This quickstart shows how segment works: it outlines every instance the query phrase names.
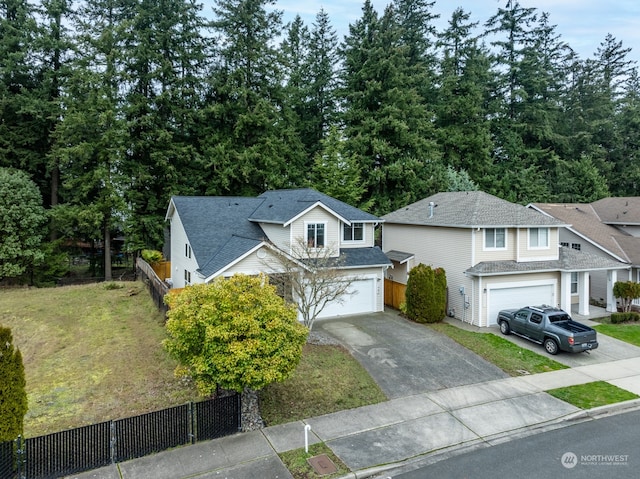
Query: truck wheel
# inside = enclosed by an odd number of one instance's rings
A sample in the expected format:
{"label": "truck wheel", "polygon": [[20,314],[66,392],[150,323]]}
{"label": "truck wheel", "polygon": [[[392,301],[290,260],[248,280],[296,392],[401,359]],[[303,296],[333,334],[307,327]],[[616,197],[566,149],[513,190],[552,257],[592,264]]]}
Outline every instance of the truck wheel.
{"label": "truck wheel", "polygon": [[510,333],[510,328],[509,324],[505,321],[504,320],[499,322],[501,323],[499,324],[501,333],[504,335],[509,335]]}
{"label": "truck wheel", "polygon": [[558,350],[558,346],[555,340],[551,339],[552,338],[548,338],[544,340],[544,346],[546,350],[549,354],[553,355],[557,354]]}

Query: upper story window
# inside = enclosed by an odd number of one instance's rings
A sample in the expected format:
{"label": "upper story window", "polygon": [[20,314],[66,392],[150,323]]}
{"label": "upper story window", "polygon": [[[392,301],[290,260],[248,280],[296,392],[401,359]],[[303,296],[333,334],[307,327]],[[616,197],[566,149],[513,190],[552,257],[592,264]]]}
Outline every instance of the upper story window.
{"label": "upper story window", "polygon": [[343,226],[343,241],[364,241],[364,223],[353,223],[349,225],[345,223]]}
{"label": "upper story window", "polygon": [[485,231],[485,249],[506,249],[506,233],[505,228],[486,228]]}
{"label": "upper story window", "polygon": [[323,248],[325,245],[325,223],[309,223],[306,230],[307,236],[306,240],[307,242],[307,246],[313,248]]}
{"label": "upper story window", "polygon": [[549,248],[549,228],[529,228],[529,248]]}
{"label": "upper story window", "polygon": [[185,244],[185,257],[190,258],[191,258],[192,251],[190,246],[189,244]]}

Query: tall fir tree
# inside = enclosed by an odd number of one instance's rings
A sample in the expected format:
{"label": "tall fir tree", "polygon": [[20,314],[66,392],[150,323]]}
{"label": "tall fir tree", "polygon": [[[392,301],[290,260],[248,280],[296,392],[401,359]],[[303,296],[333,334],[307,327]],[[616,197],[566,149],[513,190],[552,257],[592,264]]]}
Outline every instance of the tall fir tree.
{"label": "tall fir tree", "polygon": [[478,24],[469,22],[470,14],[456,8],[449,22],[449,27],[441,33],[438,44],[441,52],[440,74],[437,82],[440,86],[436,110],[435,125],[442,151],[444,164],[456,171],[464,171],[478,184],[487,189],[494,183],[495,179],[492,174],[492,161],[493,145],[491,137],[489,114],[487,107],[489,92],[488,86],[492,77],[488,52],[479,44],[479,40],[471,34]]}
{"label": "tall fir tree", "polygon": [[38,28],[33,4],[26,0],[0,0],[0,166],[22,169],[36,182],[42,191],[46,191],[46,150],[48,129],[46,119],[46,113],[42,111],[42,83],[38,73],[38,59],[35,45],[38,34]]}
{"label": "tall fir tree", "polygon": [[125,10],[122,51],[124,80],[121,87],[124,92],[123,116],[126,123],[126,138],[120,172],[128,180],[123,190],[129,209],[126,218],[126,236],[131,248],[137,250],[146,248],[159,249],[164,242],[163,219],[171,194],[195,194],[201,183],[203,166],[198,148],[195,127],[200,106],[199,75],[204,68],[205,44],[202,30],[204,21],[200,14],[200,6],[191,0],[135,0]]}
{"label": "tall fir tree", "polygon": [[640,76],[635,68],[630,74],[626,84],[624,96],[620,100],[620,110],[616,118],[620,135],[623,140],[619,159],[616,163],[610,188],[615,196],[637,196],[640,189]]}
{"label": "tall fir tree", "polygon": [[321,9],[316,16],[310,35],[310,41],[306,63],[308,74],[308,131],[304,133],[302,140],[307,146],[308,153],[313,156],[320,150],[322,141],[328,138],[331,127],[337,123],[337,96],[338,80],[336,74],[339,62],[337,34],[326,11]]}
{"label": "tall fir tree", "polygon": [[410,77],[412,71],[408,64],[408,48],[401,40],[402,29],[398,25],[393,9],[389,6],[380,19],[369,0],[364,4],[362,17],[348,28],[350,32],[341,48],[344,66],[342,71],[345,135],[347,139],[347,153],[356,157],[359,162],[366,188],[364,203],[371,201],[372,211],[378,214],[384,214],[437,190],[444,182],[444,172],[435,143],[430,140],[433,136],[431,121],[421,95],[415,85],[415,79]]}
{"label": "tall fir tree", "polygon": [[62,202],[54,210],[55,227],[63,238],[68,240],[101,241],[103,254],[100,262],[92,261],[91,267],[95,276],[103,275],[106,281],[111,280],[111,235],[123,229],[120,220],[126,212],[123,196],[125,184],[121,172],[126,133],[122,115],[121,87],[124,74],[124,61],[120,53],[123,46],[121,33],[124,27],[125,5],[118,0],[92,0],[85,3],[79,14],[75,25],[77,53],[70,65],[72,71],[62,100],[64,114],[54,134],[55,141],[50,154],[52,161],[60,167],[62,182],[61,194]]}
{"label": "tall fir tree", "polygon": [[539,201],[547,201],[550,197],[550,187],[544,179],[546,174],[540,160],[545,153],[539,145],[529,143],[529,139],[525,134],[528,128],[526,110],[529,104],[527,84],[536,79],[530,65],[537,62],[535,55],[538,35],[535,29],[538,19],[536,9],[522,7],[517,0],[508,0],[504,8],[499,8],[497,13],[486,22],[487,33],[493,35],[494,69],[497,73],[497,80],[492,109],[496,112],[492,120],[492,134],[495,139],[494,162],[498,181],[494,184],[492,193],[514,202]]}
{"label": "tall fir tree", "polygon": [[266,190],[300,185],[304,177],[305,153],[295,127],[295,117],[285,99],[283,88],[284,77],[280,52],[275,48],[275,42],[282,33],[281,11],[267,9],[275,0],[221,0],[214,8],[215,19],[212,25],[219,39],[216,54],[216,64],[211,72],[203,118],[206,125],[202,130],[202,150],[206,156],[210,179],[206,194],[256,195]]}

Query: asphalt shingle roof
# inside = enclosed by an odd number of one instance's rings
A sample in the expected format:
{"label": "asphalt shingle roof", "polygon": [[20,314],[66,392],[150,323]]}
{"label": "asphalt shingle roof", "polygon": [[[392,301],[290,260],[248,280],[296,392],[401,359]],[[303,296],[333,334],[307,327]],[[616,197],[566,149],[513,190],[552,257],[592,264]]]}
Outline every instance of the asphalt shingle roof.
{"label": "asphalt shingle roof", "polygon": [[182,222],[194,255],[200,266],[200,272],[207,277],[219,270],[260,244],[266,237],[261,227],[256,223],[251,222],[247,219],[250,215],[263,201],[262,199],[242,197],[188,197],[178,196],[171,199]]}
{"label": "asphalt shingle roof", "polygon": [[[631,220],[635,214],[629,206],[635,202],[624,203],[617,200],[631,200],[631,198],[609,198],[614,202],[606,202],[605,199],[589,204],[545,203],[534,203],[533,206],[558,219],[571,225],[571,229],[598,245],[605,250],[635,265],[640,265],[640,238],[630,235],[613,225],[613,221],[605,222],[600,215],[606,208],[611,215],[616,205],[625,207],[630,216],[626,218]],[[617,209],[619,215],[624,215],[621,209]],[[596,208],[596,203],[600,205],[599,212]],[[640,201],[636,201],[638,207],[640,210]],[[632,222],[618,223],[630,225]]]}
{"label": "asphalt shingle roof", "polygon": [[557,271],[573,272],[582,271],[604,270],[629,267],[628,265],[605,257],[571,249],[566,247],[560,247],[559,256],[558,260],[519,262],[513,260],[507,261],[497,261],[481,262],[470,268],[465,272],[474,276],[484,276],[506,274]]}
{"label": "asphalt shingle roof", "polygon": [[590,203],[602,222],[607,224],[630,225],[640,225],[640,197],[608,197]]}
{"label": "asphalt shingle roof", "polygon": [[[240,258],[268,239],[259,222],[284,224],[319,202],[346,220],[352,222],[380,222],[379,218],[312,189],[269,190],[256,198],[238,197],[174,196],[171,200],[174,207],[181,220],[194,255],[199,265],[198,271],[207,278]],[[341,250],[345,255],[345,267],[386,265],[391,263],[379,248],[354,248]]]}
{"label": "asphalt shingle roof", "polygon": [[[550,226],[565,226],[563,222],[540,213],[524,206],[512,203],[481,191],[470,191],[466,192],[442,192],[421,200],[383,216],[386,223],[392,223],[461,228],[494,227],[527,227]],[[432,208],[429,203],[434,203]]]}
{"label": "asphalt shingle roof", "polygon": [[344,267],[359,267],[368,266],[372,267],[377,266],[392,266],[391,262],[378,246],[371,248],[345,248],[340,250],[342,256],[344,254]]}
{"label": "asphalt shingle roof", "polygon": [[380,218],[310,188],[290,189],[268,191],[257,197],[265,201],[253,212],[250,218],[253,221],[284,224],[297,216],[318,202],[324,205],[349,222],[380,222]]}

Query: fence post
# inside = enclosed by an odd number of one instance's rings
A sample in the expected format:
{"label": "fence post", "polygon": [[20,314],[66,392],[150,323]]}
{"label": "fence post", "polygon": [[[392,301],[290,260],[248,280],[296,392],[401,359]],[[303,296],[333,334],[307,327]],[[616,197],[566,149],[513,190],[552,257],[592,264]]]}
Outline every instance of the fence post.
{"label": "fence post", "polygon": [[189,422],[189,435],[191,444],[195,444],[197,431],[195,429],[195,421],[196,409],[193,401],[191,401],[188,408],[190,421]]}
{"label": "fence post", "polygon": [[238,408],[238,431],[242,431],[242,393],[236,393]]}
{"label": "fence post", "polygon": [[15,455],[16,459],[16,468],[18,475],[19,479],[26,479],[26,465],[25,467],[26,454],[24,449],[25,445],[25,441],[20,434],[15,441],[16,445],[16,451]]}
{"label": "fence post", "polygon": [[116,456],[115,452],[116,440],[115,422],[112,420],[110,422],[110,455],[111,463],[114,464],[116,463]]}

